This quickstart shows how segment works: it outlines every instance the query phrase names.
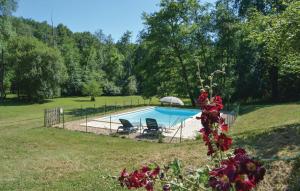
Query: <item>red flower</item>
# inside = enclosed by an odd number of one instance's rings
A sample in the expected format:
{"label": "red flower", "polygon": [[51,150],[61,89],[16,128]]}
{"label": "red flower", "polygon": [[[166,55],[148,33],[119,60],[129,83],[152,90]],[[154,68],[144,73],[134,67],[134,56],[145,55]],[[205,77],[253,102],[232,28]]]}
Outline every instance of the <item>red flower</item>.
{"label": "red flower", "polygon": [[222,124],[221,126],[221,130],[225,132],[228,132],[229,130],[229,126],[226,124]]}
{"label": "red flower", "polygon": [[200,107],[204,106],[204,105],[208,104],[208,93],[206,91],[202,91],[204,92],[201,92],[200,96],[198,98],[197,102],[199,103]]}
{"label": "red flower", "polygon": [[202,134],[203,141],[206,143],[211,141],[210,140],[209,137],[212,132],[213,131],[209,128],[202,128],[202,130],[201,128],[199,132]]}
{"label": "red flower", "polygon": [[227,151],[230,147],[232,143],[232,139],[229,137],[228,137],[223,133],[221,133],[217,138],[217,147],[222,151]]}
{"label": "red flower", "polygon": [[143,166],[142,165],[141,172],[145,173],[151,170],[150,169],[148,166]]}
{"label": "red flower", "polygon": [[160,172],[160,168],[158,165],[150,174],[151,179],[152,178],[156,178],[159,174]]}
{"label": "red flower", "polygon": [[215,96],[213,99],[213,101],[218,109],[219,111],[223,109],[222,98],[219,96]]}
{"label": "red flower", "polygon": [[220,117],[220,112],[216,110],[209,111],[207,110],[203,110],[201,114],[201,117],[200,117],[202,125],[204,126],[202,127],[210,128],[211,124],[214,123],[219,123]]}
{"label": "red flower", "polygon": [[165,184],[163,187],[163,191],[171,191],[171,186],[169,184]]}
{"label": "red flower", "polygon": [[150,180],[149,182],[148,180],[145,187],[147,191],[154,191],[153,186],[153,182]]}
{"label": "red flower", "polygon": [[148,191],[153,191],[153,186],[154,182],[158,176],[160,172],[160,170],[159,166],[158,166],[152,170],[149,166],[142,166],[139,170],[135,170],[135,171],[129,174],[126,171],[126,169],[123,170],[120,175],[119,180],[121,184],[121,186],[125,186],[129,189],[134,188],[138,188],[143,187]]}
{"label": "red flower", "polygon": [[207,155],[209,156],[213,154],[214,152],[215,154],[215,150],[214,150],[212,145],[209,141],[206,145],[208,146],[208,150]]}
{"label": "red flower", "polygon": [[127,178],[129,175],[126,171],[126,169],[122,169],[124,170],[122,171],[120,176],[118,180],[119,180],[122,187],[127,186],[129,185],[129,181],[128,183]]}
{"label": "red flower", "polygon": [[220,162],[222,167],[216,168],[209,172],[210,175],[209,184],[211,187],[217,190],[226,191],[233,187],[238,191],[248,191],[255,187],[257,183],[263,179],[265,173],[265,169],[260,163],[256,161],[251,159],[246,153],[244,149],[239,148],[234,150],[234,156]]}
{"label": "red flower", "polygon": [[246,174],[243,174],[239,175],[236,179],[235,185],[236,191],[248,191],[255,187],[255,184],[254,184],[249,180],[247,175]]}
{"label": "red flower", "polygon": [[246,153],[246,151],[242,148],[236,148],[234,151],[235,156],[236,155],[240,154],[241,155],[245,155]]}
{"label": "red flower", "polygon": [[233,183],[236,177],[236,167],[233,165],[225,165],[223,166],[215,169],[209,172],[209,173],[211,176],[209,180],[209,184],[211,187],[221,191],[228,191],[232,187],[232,183]]}

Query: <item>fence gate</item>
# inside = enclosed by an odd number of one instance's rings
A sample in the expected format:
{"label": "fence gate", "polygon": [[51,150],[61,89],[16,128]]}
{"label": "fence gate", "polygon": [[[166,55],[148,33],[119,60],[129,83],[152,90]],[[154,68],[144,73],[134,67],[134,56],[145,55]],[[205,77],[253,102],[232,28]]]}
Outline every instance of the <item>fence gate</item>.
{"label": "fence gate", "polygon": [[56,108],[52,109],[45,109],[44,114],[44,126],[46,127],[50,127],[52,126],[60,123],[60,116],[61,108]]}

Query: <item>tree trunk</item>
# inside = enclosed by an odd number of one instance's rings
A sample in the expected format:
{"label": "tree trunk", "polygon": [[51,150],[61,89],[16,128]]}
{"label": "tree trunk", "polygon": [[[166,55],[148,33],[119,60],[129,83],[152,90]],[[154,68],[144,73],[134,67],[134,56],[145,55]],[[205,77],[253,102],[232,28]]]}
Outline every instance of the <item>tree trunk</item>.
{"label": "tree trunk", "polygon": [[270,73],[271,87],[272,95],[272,99],[273,101],[277,101],[278,97],[278,67],[276,66],[271,66]]}
{"label": "tree trunk", "polygon": [[0,90],[1,98],[0,96],[1,101],[3,101],[5,96],[4,81],[4,68],[5,70],[4,65],[4,51],[2,48],[1,58],[0,73]]}
{"label": "tree trunk", "polygon": [[192,106],[196,106],[196,104],[193,96],[193,92],[191,88],[190,84],[188,80],[188,77],[185,65],[184,66],[183,59],[182,59],[180,54],[177,50],[177,56],[181,65],[182,75],[183,81],[185,82],[186,86],[186,90],[188,94],[192,104]]}

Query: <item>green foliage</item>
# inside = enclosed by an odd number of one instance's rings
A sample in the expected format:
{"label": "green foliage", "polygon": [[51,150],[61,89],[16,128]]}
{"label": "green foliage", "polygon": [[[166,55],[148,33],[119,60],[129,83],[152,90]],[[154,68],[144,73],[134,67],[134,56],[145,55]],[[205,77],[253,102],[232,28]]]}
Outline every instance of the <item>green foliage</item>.
{"label": "green foliage", "polygon": [[17,0],[0,0],[0,16],[7,16],[12,14],[12,12],[16,11],[17,5]]}
{"label": "green foliage", "polygon": [[[80,32],[74,33],[62,24],[53,27],[45,22],[38,22],[30,19],[18,18],[10,15],[17,9],[17,0],[0,0],[0,49],[4,49],[4,63],[8,62],[7,57],[13,57],[13,52],[7,49],[7,43],[15,36],[34,38],[50,47],[57,49],[60,53],[67,72],[65,81],[57,89],[59,95],[76,96],[83,95],[83,84],[93,80],[95,74],[99,77],[95,79],[103,84],[103,94],[108,95],[128,95],[141,94],[145,97],[172,95],[182,97],[188,97],[193,104],[199,93],[199,72],[204,82],[209,82],[209,74],[218,69],[224,69],[227,74],[216,79],[217,85],[214,89],[222,89],[222,92],[216,92],[224,97],[225,101],[263,99],[296,99],[300,96],[299,54],[300,50],[299,9],[299,1],[293,0],[271,1],[237,0],[217,0],[214,6],[195,0],[184,1],[180,0],[162,0],[157,11],[143,15],[145,26],[137,42],[132,43],[132,33],[127,31],[115,42],[110,35],[105,35],[102,30],[98,30],[94,35],[89,32]],[[15,66],[6,64],[4,69],[6,74],[1,82],[5,82],[6,90],[15,92],[19,87],[14,78],[10,76],[15,74]],[[294,91],[289,91],[289,87]]]}
{"label": "green foliage", "polygon": [[12,80],[14,76],[14,73],[10,71],[11,72],[7,72],[5,75],[4,80],[4,93],[9,92],[9,91],[11,88],[12,84]]}
{"label": "green foliage", "polygon": [[[299,85],[298,70],[298,61],[300,57],[299,48],[300,32],[299,26],[300,22],[300,11],[296,8],[300,6],[299,2],[292,2],[285,10],[280,13],[265,15],[257,11],[252,11],[249,15],[249,21],[242,26],[242,31],[247,35],[245,39],[253,45],[257,46],[260,56],[259,60],[258,60],[266,72],[265,75],[267,76],[266,80],[271,84],[265,88],[270,90],[273,98],[277,98],[279,96],[287,98],[290,97],[294,97],[300,93],[299,88],[293,89],[297,91],[290,92],[288,87],[296,85],[297,86]],[[293,83],[288,79],[293,79],[294,83]]]}
{"label": "green foliage", "polygon": [[91,96],[91,101],[95,101],[95,97],[98,96],[100,96],[102,93],[102,88],[100,84],[100,83],[95,80],[93,80],[86,82],[83,86],[83,93],[87,95]]}
{"label": "green foliage", "polygon": [[123,92],[123,94],[128,95],[135,95],[137,92],[137,82],[135,76],[130,76],[127,80],[126,84],[123,89],[124,94]]}
{"label": "green foliage", "polygon": [[49,47],[36,39],[28,37],[16,37],[9,42],[9,50],[11,54],[9,60],[11,66],[12,64],[15,77],[14,75],[14,80],[18,87],[17,91],[19,95],[25,95],[29,101],[40,101],[45,98],[54,97],[57,89],[60,85],[65,79],[65,69],[62,58],[59,51],[55,49]]}
{"label": "green foliage", "polygon": [[105,81],[104,86],[104,91],[106,95],[120,95],[121,93],[121,88],[115,85],[113,82],[109,81]]}
{"label": "green foliage", "polygon": [[158,136],[158,143],[163,143],[164,141],[164,135],[161,134],[163,133],[159,133]]}
{"label": "green foliage", "polygon": [[[79,97],[57,98],[41,104],[25,104],[17,101],[8,96],[7,100],[0,104],[0,145],[4,145],[0,149],[3,155],[0,159],[1,178],[0,187],[3,190],[39,190],[45,186],[45,182],[52,182],[47,186],[47,190],[83,190],[87,189],[94,190],[124,190],[119,187],[113,187],[117,181],[100,178],[109,174],[117,174],[119,170],[125,167],[129,170],[140,166],[141,161],[146,164],[161,159],[168,161],[175,157],[182,160],[184,169],[189,169],[191,164],[203,165],[207,164],[206,152],[201,152],[206,148],[197,142],[185,142],[181,144],[159,144],[154,142],[136,141],[129,139],[113,138],[109,136],[102,136],[52,128],[39,128],[43,122],[43,112],[45,108],[63,107],[68,108],[80,108],[82,104],[84,107],[102,106],[106,103],[110,104],[128,102],[132,99],[137,100],[142,98],[137,96],[123,97],[97,97],[96,102],[86,102],[90,97]],[[287,124],[300,124],[300,106],[297,102],[273,105],[241,105],[242,114],[237,120],[232,129],[234,136],[242,137],[244,141],[237,141],[243,146],[247,143],[249,149],[255,153],[259,153],[263,155],[267,152],[282,157],[291,156],[299,151],[299,135],[293,131],[289,134],[283,129],[279,132],[273,132],[276,127],[287,127]],[[277,165],[272,163],[273,169],[269,169],[265,182],[258,190],[270,190],[275,189],[282,190],[283,186],[290,186],[294,183],[299,185],[299,165],[295,165],[294,171],[290,171],[289,165],[284,161],[278,161]],[[32,168],[32,166],[47,168],[47,174],[39,168]],[[248,136],[257,134],[250,142]],[[153,100],[154,104],[159,104],[157,99]],[[44,177],[35,179],[30,177]],[[260,135],[265,132],[265,137]],[[195,150],[200,152],[191,152]],[[101,163],[98,162],[101,157]],[[161,190],[160,186],[157,190]]]}
{"label": "green foliage", "polygon": [[181,175],[182,171],[182,168],[180,160],[176,159],[174,159],[169,165],[169,166],[171,169],[174,175],[177,176]]}
{"label": "green foliage", "polygon": [[[154,14],[144,15],[145,24],[148,31],[144,33],[142,37],[148,50],[149,48],[151,53],[158,53],[158,57],[152,59],[145,63],[151,62],[156,65],[155,70],[150,70],[152,77],[149,79],[158,78],[160,82],[170,81],[177,85],[173,90],[175,93],[190,97],[192,103],[195,104],[194,99],[194,94],[193,90],[196,88],[196,84],[190,79],[194,79],[193,74],[188,71],[195,71],[197,67],[195,60],[195,49],[197,44],[195,40],[199,27],[197,24],[197,20],[200,16],[204,16],[206,10],[199,5],[198,1],[194,0],[190,1],[172,1],[162,0],[160,6],[160,10]],[[159,88],[160,83],[155,85]],[[155,72],[156,76],[153,76],[153,72]],[[172,93],[174,92],[166,92],[167,93]],[[153,56],[149,56],[150,59]]]}

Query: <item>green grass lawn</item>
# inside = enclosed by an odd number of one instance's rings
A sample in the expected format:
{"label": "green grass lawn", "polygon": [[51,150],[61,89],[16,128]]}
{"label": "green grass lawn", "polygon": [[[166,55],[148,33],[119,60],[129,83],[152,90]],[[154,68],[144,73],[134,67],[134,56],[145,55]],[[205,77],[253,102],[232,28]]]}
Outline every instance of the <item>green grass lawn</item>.
{"label": "green grass lawn", "polygon": [[[114,137],[97,135],[52,128],[43,128],[43,109],[60,106],[67,108],[71,108],[100,106],[106,103],[128,102],[142,98],[138,96],[130,97],[98,97],[95,102],[90,102],[88,97],[57,98],[41,104],[19,104],[14,101],[9,101],[0,105],[0,190],[120,190],[119,186],[113,186],[114,180],[102,178],[108,175],[117,175],[122,168],[126,167],[130,169],[153,160],[162,164],[177,158],[182,159],[185,166],[206,164],[207,160],[205,147],[201,141],[188,141],[181,144],[161,144],[153,142],[139,141]],[[282,157],[288,156],[293,157],[299,152],[300,144],[299,126],[300,122],[300,103],[289,103],[288,104],[266,105],[249,105],[241,107],[241,114],[232,128],[231,133],[234,137],[235,145],[245,146],[252,153],[263,158]],[[258,189],[267,190],[271,187],[281,188],[287,185],[292,189],[298,184],[294,180],[299,177],[300,165],[296,162],[275,161],[267,164],[268,170],[267,178]],[[152,99],[152,103],[158,103],[158,99]]]}

